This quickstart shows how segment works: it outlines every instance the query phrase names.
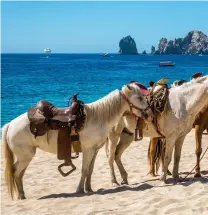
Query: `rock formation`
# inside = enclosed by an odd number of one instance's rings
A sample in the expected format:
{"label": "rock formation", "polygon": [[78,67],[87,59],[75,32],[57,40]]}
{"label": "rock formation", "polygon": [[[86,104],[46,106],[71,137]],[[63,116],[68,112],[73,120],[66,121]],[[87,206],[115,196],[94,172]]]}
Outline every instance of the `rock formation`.
{"label": "rock formation", "polygon": [[208,36],[203,33],[203,32],[194,30],[196,31],[194,31],[189,32],[184,38],[178,38],[174,40],[169,40],[169,41],[165,38],[161,38],[158,45],[158,50],[154,51],[154,54],[208,54]]}
{"label": "rock formation", "polygon": [[165,47],[166,47],[168,40],[165,38],[161,38],[158,45],[158,49],[160,54],[163,54],[164,52]]}
{"label": "rock formation", "polygon": [[144,55],[146,55],[147,54],[145,49],[142,53]]}
{"label": "rock formation", "polygon": [[119,47],[120,49],[118,53],[121,54],[138,54],[136,44],[134,40],[131,36],[127,36],[127,37],[122,38],[119,43]]}
{"label": "rock formation", "polygon": [[151,54],[155,54],[155,47],[153,45],[151,48]]}

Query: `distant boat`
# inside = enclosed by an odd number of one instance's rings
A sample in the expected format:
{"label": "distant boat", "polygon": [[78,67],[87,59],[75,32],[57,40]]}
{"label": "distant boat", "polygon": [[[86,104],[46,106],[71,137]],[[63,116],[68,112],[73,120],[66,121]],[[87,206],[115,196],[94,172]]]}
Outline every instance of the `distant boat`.
{"label": "distant boat", "polygon": [[103,53],[105,54],[101,54],[101,56],[108,57],[110,57],[108,53]]}
{"label": "distant boat", "polygon": [[159,66],[161,67],[170,66],[175,66],[175,63],[174,63],[170,61],[163,61],[165,62],[160,62]]}
{"label": "distant boat", "polygon": [[49,48],[45,48],[44,51],[46,53],[51,53],[51,49]]}

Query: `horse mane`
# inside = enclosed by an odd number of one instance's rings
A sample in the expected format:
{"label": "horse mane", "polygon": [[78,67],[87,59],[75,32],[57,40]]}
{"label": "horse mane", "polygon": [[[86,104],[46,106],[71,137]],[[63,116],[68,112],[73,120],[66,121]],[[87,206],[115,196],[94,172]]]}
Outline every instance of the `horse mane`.
{"label": "horse mane", "polygon": [[[96,101],[85,105],[86,115],[87,115],[87,119],[91,118],[91,120],[97,124],[101,125],[111,120],[120,113],[122,107],[121,102],[121,97],[119,91],[120,90],[115,90],[113,91],[104,97]],[[132,94],[132,91],[135,93],[137,93],[139,96],[139,92],[141,95],[141,91],[140,88],[136,85],[132,83],[133,84],[129,84],[132,90],[129,89],[125,84],[122,88],[122,92],[128,97]]]}
{"label": "horse mane", "polygon": [[87,113],[87,119],[91,118],[94,122],[95,121],[97,125],[98,123],[101,125],[104,123],[115,117],[115,113],[117,113],[120,111],[121,107],[121,98],[119,92],[119,90],[114,90],[106,96],[96,101],[85,105],[86,115]]}

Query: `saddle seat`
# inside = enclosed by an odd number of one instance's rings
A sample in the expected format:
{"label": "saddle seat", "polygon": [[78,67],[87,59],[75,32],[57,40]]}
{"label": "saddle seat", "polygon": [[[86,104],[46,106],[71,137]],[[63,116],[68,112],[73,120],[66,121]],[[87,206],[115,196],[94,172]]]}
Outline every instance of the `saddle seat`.
{"label": "saddle seat", "polygon": [[76,121],[77,115],[76,117],[76,113],[78,112],[79,105],[77,102],[73,102],[71,106],[70,107],[62,108],[57,108],[56,106],[49,102],[45,100],[42,100],[38,102],[36,107],[42,112],[43,116],[44,116],[49,120],[55,120],[63,122],[72,122]]}

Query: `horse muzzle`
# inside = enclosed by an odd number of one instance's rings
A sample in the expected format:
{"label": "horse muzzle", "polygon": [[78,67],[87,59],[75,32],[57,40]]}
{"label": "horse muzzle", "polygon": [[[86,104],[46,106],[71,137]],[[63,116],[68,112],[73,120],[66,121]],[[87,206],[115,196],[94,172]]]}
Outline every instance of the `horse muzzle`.
{"label": "horse muzzle", "polygon": [[149,107],[143,111],[142,114],[142,118],[144,118],[146,120],[151,122],[152,120],[153,122],[153,113],[150,107]]}

